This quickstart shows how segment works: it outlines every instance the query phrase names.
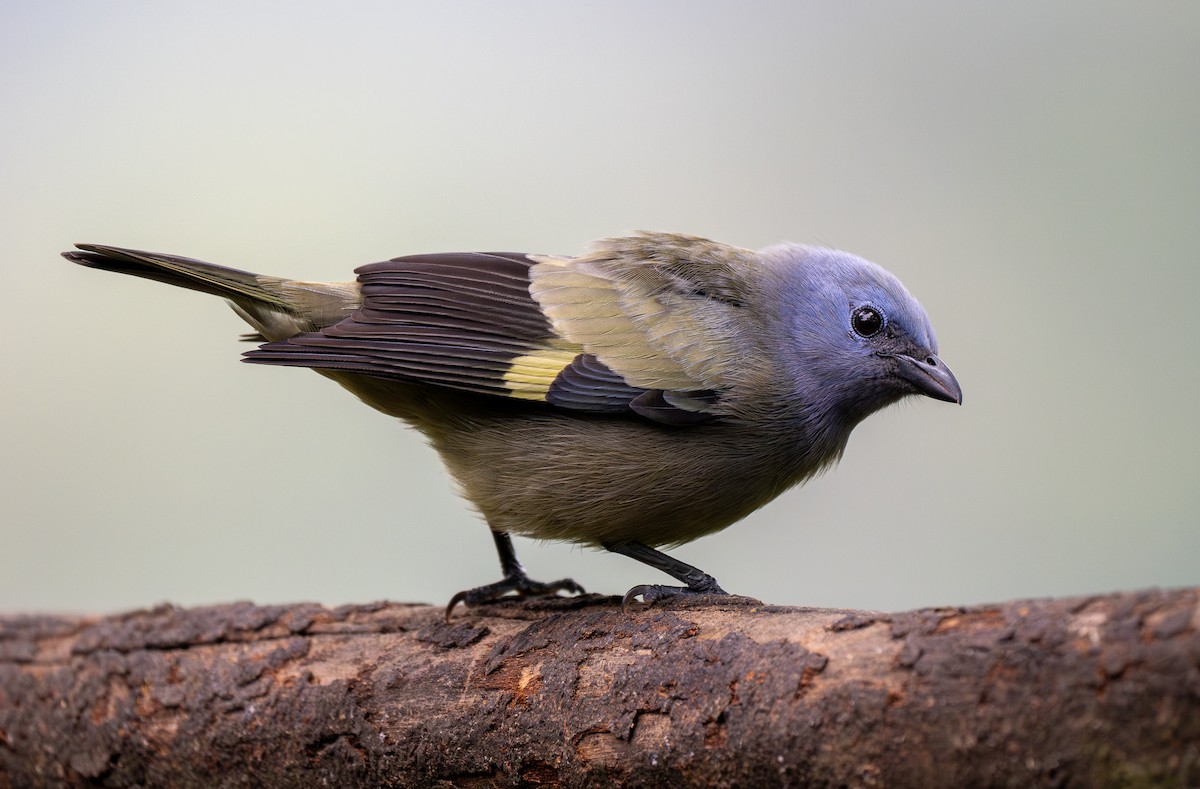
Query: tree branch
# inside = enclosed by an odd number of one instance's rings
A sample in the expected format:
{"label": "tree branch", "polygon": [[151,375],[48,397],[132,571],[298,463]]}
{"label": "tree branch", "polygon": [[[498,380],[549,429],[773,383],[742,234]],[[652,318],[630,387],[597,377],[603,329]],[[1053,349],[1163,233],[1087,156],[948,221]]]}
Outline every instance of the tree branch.
{"label": "tree branch", "polygon": [[0,786],[425,786],[445,781],[457,786],[528,785],[613,786],[1100,786],[1200,784],[1200,590],[1186,589],[885,614],[729,603],[621,610],[611,597],[511,602],[463,613],[448,625],[437,607],[390,604],[340,607],[227,605],[189,610],[167,606],[104,618],[0,617]]}

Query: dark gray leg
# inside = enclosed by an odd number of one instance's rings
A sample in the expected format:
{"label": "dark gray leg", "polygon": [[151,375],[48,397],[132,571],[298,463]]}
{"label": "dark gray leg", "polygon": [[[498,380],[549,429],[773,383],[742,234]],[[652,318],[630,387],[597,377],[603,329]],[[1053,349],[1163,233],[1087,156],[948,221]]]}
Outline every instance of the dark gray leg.
{"label": "dark gray leg", "polygon": [[491,531],[499,557],[504,577],[515,576],[523,576],[525,572],[516,555],[510,535],[505,532]]}
{"label": "dark gray leg", "polygon": [[495,601],[511,593],[518,598],[529,596],[556,594],[559,590],[580,594],[584,593],[584,589],[570,578],[547,583],[531,580],[517,558],[510,536],[505,532],[492,530],[492,533],[500,560],[503,576],[501,581],[456,593],[451,599],[446,609],[446,618],[448,622],[453,610],[461,601],[469,607],[482,603]]}
{"label": "dark gray leg", "polygon": [[678,587],[658,585],[641,585],[633,587],[624,596],[622,602],[623,607],[639,596],[648,603],[662,598],[686,594],[704,594],[727,595],[714,578],[695,567],[678,560],[662,552],[637,542],[603,544],[604,549],[630,557],[661,571],[684,583],[686,587]]}

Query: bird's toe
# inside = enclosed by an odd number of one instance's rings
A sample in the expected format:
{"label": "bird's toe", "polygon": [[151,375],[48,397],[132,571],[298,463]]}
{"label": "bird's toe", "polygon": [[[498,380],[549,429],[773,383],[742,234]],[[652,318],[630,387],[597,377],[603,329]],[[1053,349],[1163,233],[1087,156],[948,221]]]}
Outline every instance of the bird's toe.
{"label": "bird's toe", "polygon": [[547,583],[533,580],[522,574],[507,577],[498,582],[458,592],[450,600],[444,613],[448,622],[453,611],[461,602],[469,607],[496,601],[508,597],[519,599],[527,597],[554,595],[561,591],[573,594],[585,594],[585,589],[572,579],[566,578]]}

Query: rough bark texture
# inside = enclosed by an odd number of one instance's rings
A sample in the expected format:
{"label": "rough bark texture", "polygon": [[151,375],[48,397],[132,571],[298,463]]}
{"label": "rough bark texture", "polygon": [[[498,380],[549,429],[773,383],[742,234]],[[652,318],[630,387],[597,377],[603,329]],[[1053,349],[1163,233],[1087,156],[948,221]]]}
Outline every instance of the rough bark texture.
{"label": "rough bark texture", "polygon": [[570,786],[1200,786],[1200,591],[1175,590],[886,614],[723,603],[621,611],[612,599],[595,597],[506,604],[463,613],[448,625],[437,607],[389,604],[341,607],[228,605],[190,610],[166,607],[102,618],[12,617],[0,619],[0,787],[55,786]]}

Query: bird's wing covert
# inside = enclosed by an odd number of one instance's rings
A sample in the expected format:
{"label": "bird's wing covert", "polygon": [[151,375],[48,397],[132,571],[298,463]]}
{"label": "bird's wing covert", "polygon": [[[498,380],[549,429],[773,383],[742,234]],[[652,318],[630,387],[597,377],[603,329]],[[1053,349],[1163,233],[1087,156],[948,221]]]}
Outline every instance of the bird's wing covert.
{"label": "bird's wing covert", "polygon": [[633,386],[665,392],[668,401],[694,392],[721,393],[736,384],[738,366],[744,364],[756,320],[746,306],[749,300],[746,277],[757,263],[754,252],[690,236],[647,233],[599,242],[591,253],[579,258],[535,257],[530,289],[558,335],[582,347]]}

